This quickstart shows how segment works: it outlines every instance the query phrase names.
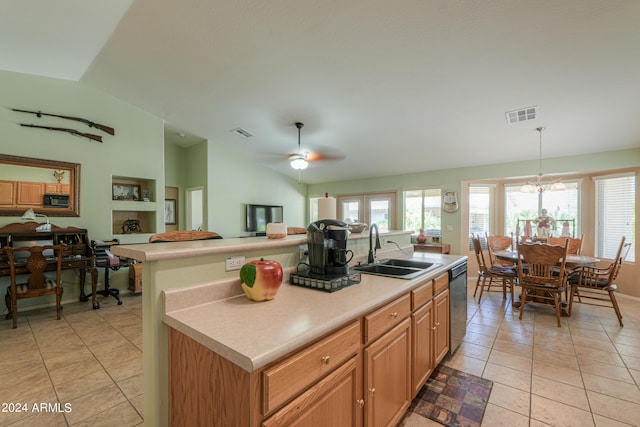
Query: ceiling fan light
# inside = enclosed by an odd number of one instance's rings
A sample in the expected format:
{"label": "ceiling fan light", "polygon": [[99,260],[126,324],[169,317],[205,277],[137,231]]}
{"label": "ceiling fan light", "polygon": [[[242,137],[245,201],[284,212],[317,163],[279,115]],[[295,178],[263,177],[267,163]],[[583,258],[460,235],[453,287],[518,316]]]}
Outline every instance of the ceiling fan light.
{"label": "ceiling fan light", "polygon": [[290,163],[292,168],[298,170],[303,170],[307,168],[308,166],[308,162],[301,156],[297,156],[292,159]]}

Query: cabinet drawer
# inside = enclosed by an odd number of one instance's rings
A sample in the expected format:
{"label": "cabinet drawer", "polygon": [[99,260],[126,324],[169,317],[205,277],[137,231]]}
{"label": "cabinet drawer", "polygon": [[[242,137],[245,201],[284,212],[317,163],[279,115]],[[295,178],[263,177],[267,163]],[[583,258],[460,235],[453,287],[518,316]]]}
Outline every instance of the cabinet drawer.
{"label": "cabinet drawer", "polygon": [[364,319],[364,341],[365,345],[376,339],[409,316],[411,311],[411,307],[410,294],[406,295],[392,302],[368,315]]}
{"label": "cabinet drawer", "polygon": [[336,332],[270,368],[266,369],[262,375],[263,415],[268,414],[315,382],[322,377],[333,370],[350,357],[358,352],[360,336],[360,322],[356,322]]}
{"label": "cabinet drawer", "polygon": [[449,283],[448,278],[448,273],[445,273],[433,279],[434,283],[434,289],[433,294],[436,295],[438,294],[448,287]]}
{"label": "cabinet drawer", "polygon": [[411,290],[411,294],[412,310],[414,311],[422,306],[428,302],[432,300],[433,294],[433,280],[430,279],[425,283],[412,291]]}

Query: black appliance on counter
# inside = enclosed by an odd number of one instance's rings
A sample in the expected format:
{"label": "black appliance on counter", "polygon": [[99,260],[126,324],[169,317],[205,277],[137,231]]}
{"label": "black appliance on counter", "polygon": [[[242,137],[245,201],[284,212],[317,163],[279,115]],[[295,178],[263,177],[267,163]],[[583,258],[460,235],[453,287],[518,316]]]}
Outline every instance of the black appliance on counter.
{"label": "black appliance on counter", "polygon": [[354,253],[346,248],[349,234],[348,225],[341,221],[330,219],[324,219],[311,223],[307,228],[308,264],[304,263],[299,264],[296,272],[291,274],[291,284],[319,289],[331,292],[356,283],[360,283],[360,273],[351,273],[348,264]]}
{"label": "black appliance on counter", "polygon": [[466,333],[467,311],[467,262],[465,261],[452,267],[449,271],[450,307],[450,339],[449,354],[453,354],[459,346],[463,339]]}

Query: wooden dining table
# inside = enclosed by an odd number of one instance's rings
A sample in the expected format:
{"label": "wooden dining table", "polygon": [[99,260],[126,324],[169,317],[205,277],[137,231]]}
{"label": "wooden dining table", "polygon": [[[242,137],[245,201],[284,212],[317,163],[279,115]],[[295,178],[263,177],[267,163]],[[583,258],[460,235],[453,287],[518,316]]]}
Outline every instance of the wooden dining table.
{"label": "wooden dining table", "polygon": [[[567,255],[566,268],[571,269],[586,266],[594,266],[601,260],[594,257],[582,255]],[[518,260],[518,250],[512,251],[506,250],[504,251],[500,251],[494,252],[495,257],[501,260],[510,261],[515,264]]]}
{"label": "wooden dining table", "polygon": [[[568,272],[575,269],[586,266],[594,266],[601,260],[594,257],[582,255],[567,255],[567,257],[565,265]],[[519,257],[517,250],[512,251],[507,250],[501,251],[494,252],[494,256],[501,260],[510,261],[516,264]],[[562,316],[567,317],[568,313],[566,309],[567,302],[562,302]],[[519,307],[522,302],[513,300],[513,307]]]}

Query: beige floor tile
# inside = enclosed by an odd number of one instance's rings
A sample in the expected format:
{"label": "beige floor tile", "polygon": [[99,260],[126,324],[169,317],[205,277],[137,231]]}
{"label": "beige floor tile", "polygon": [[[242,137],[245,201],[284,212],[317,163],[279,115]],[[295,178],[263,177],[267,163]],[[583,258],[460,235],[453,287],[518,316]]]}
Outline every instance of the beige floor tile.
{"label": "beige floor tile", "polygon": [[61,401],[68,402],[80,396],[88,394],[95,390],[104,388],[115,383],[110,376],[103,370],[99,370],[88,374],[78,373],[73,377],[55,386],[56,393]]}
{"label": "beige floor tile", "polygon": [[494,350],[498,350],[504,352],[511,353],[519,356],[526,357],[530,359],[532,357],[533,347],[532,345],[525,345],[513,340],[508,340],[502,339],[499,334],[494,343],[493,348]]}
{"label": "beige floor tile", "polygon": [[472,323],[467,326],[467,331],[485,335],[494,336],[496,335],[498,331],[498,327],[494,325],[490,326],[478,324],[474,324]]}
{"label": "beige floor tile", "polygon": [[522,371],[526,373],[531,373],[532,367],[532,357],[525,357],[510,353],[498,350],[493,349],[489,357],[488,362]]}
{"label": "beige floor tile", "polygon": [[514,369],[504,366],[491,363],[487,363],[482,376],[496,382],[527,392],[529,392],[531,387],[531,375],[522,371]]}
{"label": "beige floor tile", "polygon": [[640,390],[635,383],[628,383],[612,379],[602,376],[583,372],[583,378],[586,389],[592,391],[638,404],[640,404]]}
{"label": "beige floor tile", "polygon": [[143,375],[141,372],[140,374],[127,378],[118,382],[117,384],[128,399],[134,398],[143,394]]}
{"label": "beige floor tile", "polygon": [[625,366],[625,364],[622,357],[619,356],[617,352],[612,353],[610,352],[594,349],[587,349],[579,347],[576,347],[576,354],[579,358],[584,359],[592,359],[600,361],[609,364],[621,366]]}
{"label": "beige floor tile", "polygon": [[397,427],[441,427],[441,424],[419,415],[414,413],[408,413],[400,423]]}
{"label": "beige floor tile", "polygon": [[113,365],[106,369],[108,373],[114,381],[118,382],[136,375],[143,373],[143,366],[142,357],[132,359],[128,360],[118,365]]}
{"label": "beige floor tile", "polygon": [[564,404],[588,411],[590,410],[588,401],[585,389],[573,386],[546,378],[534,375],[532,378],[532,385],[531,392],[536,395]]}
{"label": "beige floor tile", "polygon": [[534,347],[533,354],[533,359],[550,364],[555,365],[561,366],[572,369],[579,371],[578,358],[574,355],[549,350],[545,348],[539,347]]}
{"label": "beige floor tile", "polygon": [[77,423],[69,425],[76,427],[109,427],[113,426],[124,427],[132,427],[137,425],[143,420],[134,408],[133,408],[129,402],[124,402],[116,406],[115,406]]}
{"label": "beige floor tile", "polygon": [[633,384],[634,380],[626,367],[613,365],[596,360],[590,359],[579,359],[580,370],[584,373],[589,373],[624,382]]}
{"label": "beige floor tile", "polygon": [[639,357],[635,357],[627,355],[623,355],[621,358],[625,366],[626,366],[630,369],[640,370],[640,352],[636,355]]}
{"label": "beige floor tile", "polygon": [[130,399],[129,400],[138,413],[141,417],[144,417],[144,394],[137,396]]}
{"label": "beige floor tile", "polygon": [[489,403],[493,404],[498,406],[528,417],[530,409],[530,394],[521,390],[498,383],[494,382],[490,397],[489,398]]}
{"label": "beige floor tile", "polygon": [[500,427],[529,427],[529,417],[509,410],[499,406],[489,403],[486,408],[482,423],[483,426]]}
{"label": "beige floor tile", "polygon": [[581,427],[594,426],[592,415],[590,412],[549,399],[536,395],[531,395],[531,418],[554,426],[573,427]]}
{"label": "beige floor tile", "polygon": [[486,362],[482,360],[456,353],[449,359],[445,359],[443,362],[445,365],[477,376],[481,376],[485,366]]}
{"label": "beige floor tile", "polygon": [[631,424],[624,423],[608,418],[596,414],[593,415],[596,427],[629,427],[630,425]]}
{"label": "beige floor tile", "polygon": [[465,342],[469,342],[474,344],[483,346],[491,348],[496,337],[476,333],[472,332],[467,332],[462,340]]}
{"label": "beige floor tile", "polygon": [[595,350],[602,351],[610,353],[616,353],[616,349],[612,342],[608,339],[603,340],[599,339],[593,339],[585,337],[577,337],[573,336],[572,339],[573,343],[576,348],[582,348],[586,350]]}
{"label": "beige floor tile", "polygon": [[103,368],[93,356],[92,356],[82,361],[63,366],[53,370],[49,370],[49,375],[54,386],[61,384],[77,376],[90,376],[95,372],[103,370]]}
{"label": "beige floor tile", "polygon": [[482,360],[487,360],[489,356],[491,350],[490,348],[463,341],[460,346],[456,352],[456,354],[460,353],[468,357],[471,357]]}
{"label": "beige floor tile", "polygon": [[587,393],[591,407],[592,412],[601,416],[632,425],[638,425],[638,421],[640,420],[640,405],[616,398],[594,392],[588,390]]}
{"label": "beige floor tile", "polygon": [[67,402],[71,404],[72,411],[65,415],[67,422],[71,425],[87,419],[118,405],[127,402],[126,398],[117,386],[114,384],[80,396]]}
{"label": "beige floor tile", "polygon": [[533,375],[535,375],[577,387],[583,388],[583,383],[580,371],[575,370],[565,367],[546,363],[538,360],[534,360],[533,365]]}
{"label": "beige floor tile", "polygon": [[11,427],[65,427],[68,425],[63,414],[61,413],[35,413],[31,412],[28,417],[24,418],[17,422],[11,424]]}

